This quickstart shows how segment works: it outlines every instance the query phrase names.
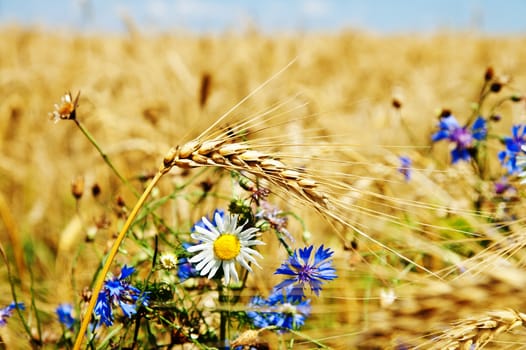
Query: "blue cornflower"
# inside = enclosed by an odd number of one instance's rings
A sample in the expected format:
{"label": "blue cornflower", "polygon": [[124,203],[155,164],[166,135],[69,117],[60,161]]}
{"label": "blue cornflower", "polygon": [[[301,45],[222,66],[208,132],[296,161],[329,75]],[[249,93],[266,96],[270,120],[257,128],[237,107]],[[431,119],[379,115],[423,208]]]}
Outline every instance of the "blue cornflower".
{"label": "blue cornflower", "polygon": [[506,150],[499,152],[498,157],[501,163],[507,170],[509,175],[521,171],[521,167],[517,165],[517,156],[521,154],[521,147],[526,144],[526,125],[519,124],[512,127],[512,136],[504,138],[504,141],[506,146]]}
{"label": "blue cornflower", "polygon": [[[136,305],[141,294],[140,290],[131,285],[127,278],[136,270],[132,267],[128,267],[124,265],[119,276],[106,280],[102,289],[98,296],[95,308],[95,314],[100,317],[100,323],[104,323],[107,327],[113,325],[113,311],[112,307],[118,305],[121,309],[124,315],[129,318],[133,316],[136,312]],[[148,294],[143,294],[139,302],[143,305],[146,306],[148,302]]]}
{"label": "blue cornflower", "polygon": [[64,325],[67,329],[71,329],[73,326],[75,322],[75,320],[72,314],[73,312],[73,306],[70,304],[64,303],[59,305],[56,309],[56,313],[59,319],[59,322]]}
{"label": "blue cornflower", "polygon": [[296,330],[303,326],[307,317],[309,316],[311,311],[310,300],[297,301],[289,292],[292,290],[290,288],[280,289],[281,290],[274,289],[273,293],[266,300],[259,296],[253,297],[248,306],[249,311],[245,312],[251,320],[254,326],[258,328],[263,328],[271,326],[279,327],[282,331],[291,330]]}
{"label": "blue cornflower", "polygon": [[277,290],[291,286],[290,296],[292,300],[299,301],[303,299],[305,295],[304,290],[306,284],[308,284],[312,292],[319,295],[323,281],[336,279],[335,269],[332,265],[333,261],[328,259],[335,253],[328,248],[325,250],[323,244],[318,248],[312,262],[311,255],[314,247],[312,245],[296,251],[275,271],[275,274],[282,274],[292,276],[278,284],[275,288]]}
{"label": "blue cornflower", "polygon": [[212,214],[211,219],[207,217],[202,217],[199,221],[195,222],[191,229],[191,232],[196,232],[196,227],[200,227],[206,229],[207,229],[207,226],[206,226],[204,221],[202,220],[204,219],[208,220],[212,225],[213,226],[217,226],[216,217],[217,214],[221,219],[224,218],[225,212],[224,210],[220,209],[215,209],[213,213]]}
{"label": "blue cornflower", "polygon": [[412,161],[409,157],[405,156],[400,156],[399,158],[400,162],[400,166],[397,171],[404,175],[405,181],[409,181],[411,177],[411,169]]}
{"label": "blue cornflower", "polygon": [[11,304],[1,309],[0,310],[0,327],[6,326],[8,318],[12,317],[13,311],[17,308],[18,308],[22,310],[26,309],[23,303],[18,303],[12,302]]}
{"label": "blue cornflower", "polygon": [[[188,261],[188,258],[179,258],[178,269],[177,274],[180,281],[182,282],[190,278],[199,277],[200,275],[199,271],[196,269],[195,264],[192,263]],[[185,242],[181,244],[185,250],[192,246],[192,244],[187,242]]]}
{"label": "blue cornflower", "polygon": [[474,122],[470,129],[461,126],[453,115],[447,115],[449,116],[442,117],[439,123],[439,131],[432,135],[432,141],[435,142],[445,139],[447,139],[452,142],[456,143],[456,147],[451,151],[452,163],[455,163],[460,160],[468,161],[471,157],[475,142],[485,139],[487,135],[487,131],[486,120],[482,117],[479,116]]}

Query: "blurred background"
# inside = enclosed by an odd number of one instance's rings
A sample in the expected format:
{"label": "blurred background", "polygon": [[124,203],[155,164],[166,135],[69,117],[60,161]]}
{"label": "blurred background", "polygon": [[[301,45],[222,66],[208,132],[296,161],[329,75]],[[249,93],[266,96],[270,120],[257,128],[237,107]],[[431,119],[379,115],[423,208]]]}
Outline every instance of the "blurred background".
{"label": "blurred background", "polygon": [[[482,261],[465,278],[437,281],[425,273],[408,269],[405,261],[349,230],[323,220],[311,209],[278,192],[276,204],[304,219],[313,243],[331,245],[340,278],[325,288],[304,331],[314,339],[327,339],[327,345],[340,349],[381,349],[387,344],[415,344],[425,340],[424,335],[479,312],[502,309],[526,311],[525,236],[522,222],[526,204],[516,193],[495,195],[493,182],[504,174],[496,155],[505,148],[496,137],[488,144],[488,171],[483,179],[467,162],[450,166],[450,143],[431,144],[431,136],[437,129],[437,118],[443,109],[451,110],[461,123],[468,121],[488,79],[488,70],[502,89],[488,95],[481,114],[497,117],[491,132],[509,137],[512,124],[526,124],[526,1],[452,0],[299,1],[123,0],[0,0],[0,219],[0,245],[4,245],[20,279],[20,299],[26,301],[36,294],[47,334],[43,344],[55,344],[61,330],[55,319],[55,306],[62,302],[79,300],[136,197],[107,166],[92,145],[72,121],[51,122],[49,116],[66,91],[81,92],[77,117],[127,180],[140,191],[170,148],[194,138],[293,59],[294,63],[240,106],[214,130],[223,130],[253,116],[253,125],[267,118],[269,128],[249,141],[287,158],[287,164],[318,174],[328,193],[341,194],[342,215],[376,239],[432,271],[448,268],[460,271],[466,266],[456,263],[472,256]],[[232,190],[231,178],[213,173],[174,169],[163,181],[151,200],[165,200],[175,189],[184,188],[184,195],[156,209],[167,223],[182,231],[216,207],[225,206]],[[151,266],[134,240],[127,240],[114,265]],[[266,292],[272,283],[267,274],[279,266],[279,259],[265,259],[250,288]],[[20,325],[14,329],[0,328],[0,337],[11,350],[19,341]],[[412,181],[406,181],[398,169],[401,154],[413,159]],[[191,205],[186,193],[206,198],[208,184],[214,184],[214,194],[206,204]],[[10,303],[9,283],[0,283],[0,306]],[[86,191],[81,199],[72,195],[72,184],[82,183]],[[397,303],[381,305],[385,291],[396,293]],[[524,339],[514,334],[504,339],[524,349]],[[484,255],[486,246],[496,242],[498,248],[493,255]],[[268,244],[261,252],[275,254],[277,246]],[[5,266],[0,266],[0,281],[7,281]],[[153,230],[138,232],[151,241]],[[505,230],[496,230],[494,225],[506,222]],[[300,240],[300,227],[290,227]],[[482,232],[482,242],[470,232]],[[503,349],[498,342],[491,349]],[[161,227],[160,234],[172,232]]]}
{"label": "blurred background", "polygon": [[382,34],[417,32],[429,33],[439,30],[474,31],[494,35],[520,34],[526,31],[526,25],[522,15],[526,12],[526,2],[519,0],[496,1],[488,0],[432,0],[428,1],[402,0],[395,3],[388,0],[365,1],[353,0],[258,1],[226,0],[222,1],[204,0],[187,1],[177,0],[126,1],[122,0],[65,0],[43,1],[34,0],[18,1],[0,0],[0,22],[42,26],[52,28],[98,31],[121,32],[126,29],[126,23],[133,23],[142,31],[165,31],[177,28],[200,33],[211,33],[255,27],[265,32],[300,31],[336,31],[342,29],[360,29]]}

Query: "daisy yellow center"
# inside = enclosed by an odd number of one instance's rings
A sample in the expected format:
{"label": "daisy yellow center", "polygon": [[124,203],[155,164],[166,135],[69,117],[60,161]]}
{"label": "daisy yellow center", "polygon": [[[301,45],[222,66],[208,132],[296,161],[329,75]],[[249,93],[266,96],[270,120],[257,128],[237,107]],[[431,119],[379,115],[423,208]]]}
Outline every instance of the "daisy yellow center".
{"label": "daisy yellow center", "polygon": [[236,235],[228,234],[223,234],[217,238],[214,242],[213,247],[216,257],[222,260],[229,260],[233,259],[238,256],[240,251],[241,247],[240,241]]}

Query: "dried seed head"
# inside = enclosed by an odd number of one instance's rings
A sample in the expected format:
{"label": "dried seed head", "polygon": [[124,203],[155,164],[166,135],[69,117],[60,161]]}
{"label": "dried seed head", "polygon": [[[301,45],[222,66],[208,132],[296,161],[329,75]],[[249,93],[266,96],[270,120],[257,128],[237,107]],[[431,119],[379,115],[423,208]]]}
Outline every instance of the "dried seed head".
{"label": "dried seed head", "polygon": [[78,176],[77,178],[72,181],[71,191],[73,196],[78,200],[82,197],[84,190],[84,179],[82,176]]}
{"label": "dried seed head", "polygon": [[69,92],[62,96],[60,104],[54,104],[55,109],[53,112],[48,114],[51,120],[53,120],[55,123],[62,119],[65,120],[74,120],[76,117],[76,109],[78,105],[78,101],[80,96],[80,90],[76,96],[74,100],[73,99],[71,93]]}
{"label": "dried seed head", "polygon": [[208,73],[204,73],[201,78],[200,92],[199,95],[199,104],[202,109],[205,106],[208,99],[210,93],[211,81],[211,75]]}
{"label": "dried seed head", "polygon": [[490,116],[490,120],[494,122],[498,122],[503,118],[499,115],[495,114]]}
{"label": "dried seed head", "polygon": [[211,191],[214,185],[214,183],[209,179],[202,181],[199,184],[203,191],[203,192],[207,193]]}
{"label": "dried seed head", "polygon": [[118,195],[116,198],[116,202],[117,206],[122,208],[126,206],[125,202],[122,196]]}
{"label": "dried seed head", "polygon": [[439,115],[439,119],[446,118],[452,115],[452,114],[451,110],[447,109],[442,109],[442,110]]}
{"label": "dried seed head", "polygon": [[487,82],[493,79],[494,75],[494,71],[493,67],[489,66],[486,70],[484,76],[484,80]]}
{"label": "dried seed head", "polygon": [[490,88],[491,92],[496,93],[500,92],[500,89],[501,91],[503,85],[499,82],[493,82],[490,86]]}
{"label": "dried seed head", "polygon": [[502,87],[506,86],[510,81],[510,80],[509,76],[503,75],[501,76],[499,76],[490,86],[490,91],[494,93],[497,93],[501,91]]}
{"label": "dried seed head", "polygon": [[101,191],[100,185],[97,183],[95,183],[91,188],[91,190],[92,196],[96,198],[97,197],[100,195]]}
{"label": "dried seed head", "polygon": [[402,107],[402,103],[401,100],[395,97],[392,100],[392,105],[395,109],[399,109]]}

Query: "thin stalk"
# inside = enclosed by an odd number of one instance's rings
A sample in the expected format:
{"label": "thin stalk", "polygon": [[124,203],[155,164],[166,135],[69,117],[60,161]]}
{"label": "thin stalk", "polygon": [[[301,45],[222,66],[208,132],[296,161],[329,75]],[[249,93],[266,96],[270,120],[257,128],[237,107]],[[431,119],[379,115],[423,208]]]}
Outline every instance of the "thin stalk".
{"label": "thin stalk", "polygon": [[12,297],[12,299],[16,306],[15,308],[18,315],[21,321],[25,331],[30,339],[34,339],[32,335],[31,330],[18,305],[18,301],[16,292],[15,288],[15,284],[12,273],[7,255],[5,251],[1,242],[0,243],[0,254],[6,266],[8,279]]}
{"label": "thin stalk", "polygon": [[80,130],[97,150],[103,159],[105,163],[109,166],[114,173],[138,198],[139,194],[135,188],[131,184],[115,167],[107,155],[98,144],[94,138],[91,134],[77,119],[72,119]]}
{"label": "thin stalk", "polygon": [[151,192],[160,179],[170,168],[164,167],[158,171],[135,205],[114,242],[94,285],[91,298],[87,308],[85,316],[82,321],[73,349],[74,350],[80,350],[83,339],[89,325],[97,300],[99,294],[102,289],[106,276],[117,253],[119,248],[127,233],[131,225]]}

